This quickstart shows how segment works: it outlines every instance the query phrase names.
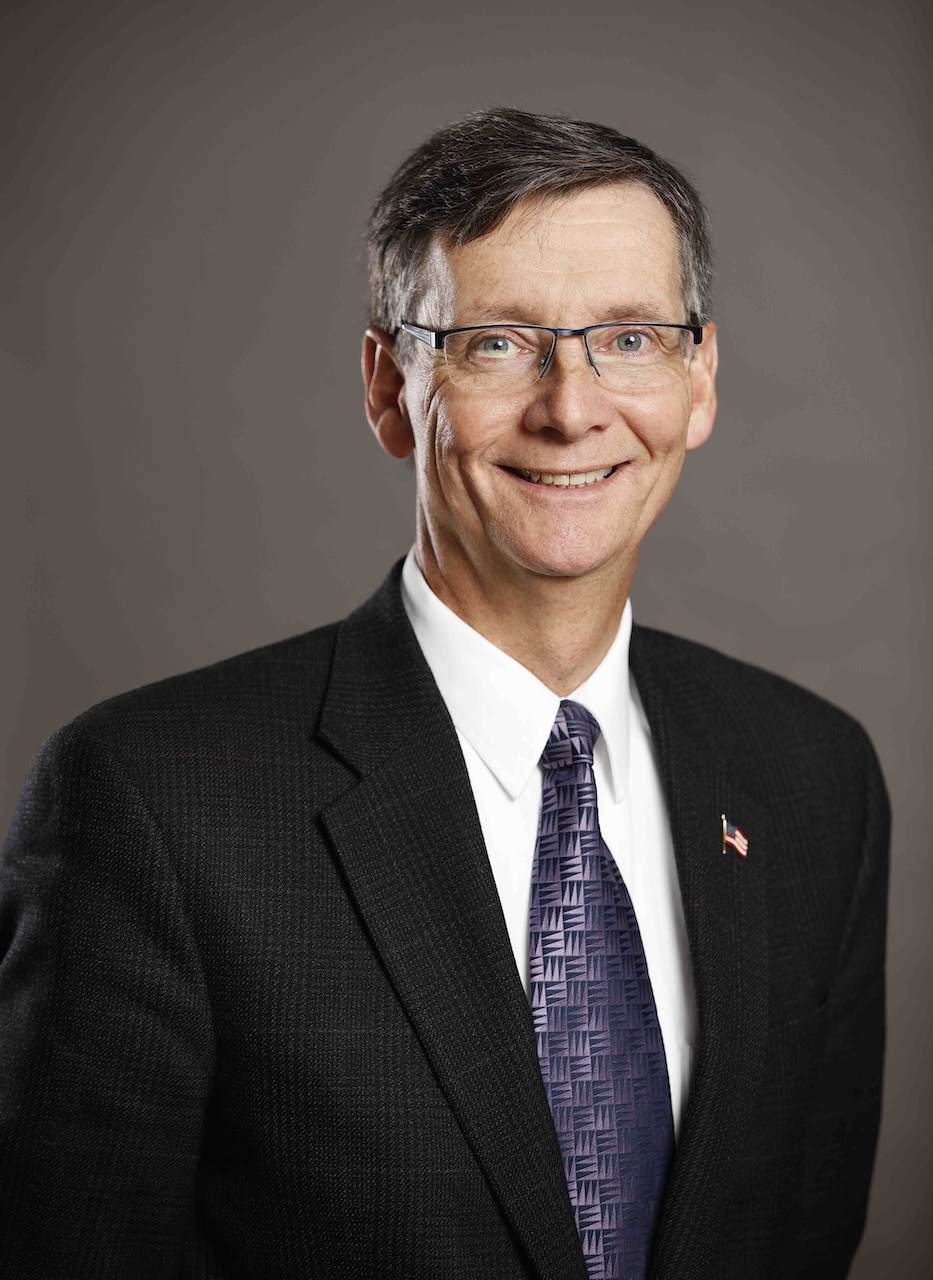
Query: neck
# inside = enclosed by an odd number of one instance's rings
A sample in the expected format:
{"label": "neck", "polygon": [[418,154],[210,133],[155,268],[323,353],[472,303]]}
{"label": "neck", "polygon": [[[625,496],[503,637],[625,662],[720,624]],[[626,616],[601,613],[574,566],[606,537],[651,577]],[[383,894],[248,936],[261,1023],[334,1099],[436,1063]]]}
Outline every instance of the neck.
{"label": "neck", "polygon": [[560,698],[569,695],[593,673],[615,639],[634,572],[634,564],[625,575],[598,572],[584,577],[557,577],[529,572],[504,580],[491,577],[487,580],[476,574],[446,574],[436,558],[421,544],[417,549],[417,560],[426,581],[438,598],[493,644],[526,667]]}

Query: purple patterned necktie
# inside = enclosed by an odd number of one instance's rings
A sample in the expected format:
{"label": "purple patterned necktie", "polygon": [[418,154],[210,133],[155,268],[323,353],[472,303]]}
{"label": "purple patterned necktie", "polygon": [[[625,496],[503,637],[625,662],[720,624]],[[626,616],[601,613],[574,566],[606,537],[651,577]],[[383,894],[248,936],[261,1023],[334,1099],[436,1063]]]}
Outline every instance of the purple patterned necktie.
{"label": "purple patterned necktie", "polygon": [[591,1280],[645,1280],[654,1230],[674,1143],[666,1059],[642,942],[629,894],[599,830],[592,749],[600,726],[582,705],[563,700],[541,761],[544,773],[542,810],[532,875],[530,926],[531,998],[539,1061],[563,1157],[565,1174]]}

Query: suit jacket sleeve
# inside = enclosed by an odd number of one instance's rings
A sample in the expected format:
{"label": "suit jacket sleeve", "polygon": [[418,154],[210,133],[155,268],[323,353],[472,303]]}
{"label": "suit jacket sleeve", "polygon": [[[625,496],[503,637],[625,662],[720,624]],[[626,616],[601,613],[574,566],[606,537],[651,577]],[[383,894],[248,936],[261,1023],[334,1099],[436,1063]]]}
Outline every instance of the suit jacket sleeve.
{"label": "suit jacket sleeve", "polygon": [[84,1276],[166,1277],[178,1274],[178,1251],[191,1213],[192,1187],[212,1060],[212,1034],[200,969],[176,879],[154,819],[116,760],[90,735],[72,727],[50,739],[28,784],[3,855],[0,1015],[0,1273],[17,1277]]}

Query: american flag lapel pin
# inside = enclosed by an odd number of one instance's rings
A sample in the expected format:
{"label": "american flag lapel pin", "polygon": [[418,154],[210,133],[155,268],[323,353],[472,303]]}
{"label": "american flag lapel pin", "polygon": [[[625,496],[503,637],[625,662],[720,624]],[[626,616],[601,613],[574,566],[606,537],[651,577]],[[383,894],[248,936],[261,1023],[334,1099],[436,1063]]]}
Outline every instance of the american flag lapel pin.
{"label": "american flag lapel pin", "polygon": [[725,814],[721,814],[722,828],[722,853],[726,854],[727,846],[731,847],[743,858],[747,857],[749,844],[748,840],[741,830],[729,822]]}

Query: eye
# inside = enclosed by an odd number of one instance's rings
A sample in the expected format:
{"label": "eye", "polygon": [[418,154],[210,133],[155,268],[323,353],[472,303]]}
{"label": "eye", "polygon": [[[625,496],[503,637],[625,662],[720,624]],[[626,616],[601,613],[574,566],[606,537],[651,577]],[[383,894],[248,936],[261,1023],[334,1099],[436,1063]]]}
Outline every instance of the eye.
{"label": "eye", "polygon": [[624,354],[644,354],[652,344],[649,334],[640,330],[623,330],[616,333],[612,345],[620,352]]}
{"label": "eye", "polygon": [[519,348],[514,339],[503,333],[495,332],[485,332],[477,335],[472,345],[472,354],[484,358],[492,359],[513,357],[518,354]]}
{"label": "eye", "polygon": [[654,327],[650,324],[626,324],[622,325],[607,325],[592,332],[589,341],[589,347],[595,360],[601,363],[644,364],[667,360],[678,348],[679,330],[675,328]]}
{"label": "eye", "polygon": [[599,374],[607,378],[607,385],[626,390],[651,390],[685,378],[689,361],[685,358],[687,349],[682,337],[682,327],[673,323],[635,323],[608,325],[592,330],[589,345],[591,358]]}
{"label": "eye", "polygon": [[447,368],[452,381],[458,385],[495,387],[499,389],[510,388],[524,382],[531,385],[540,374],[547,357],[552,336],[550,331],[513,326],[506,321],[496,325],[471,327],[453,331],[446,337],[445,352]]}

